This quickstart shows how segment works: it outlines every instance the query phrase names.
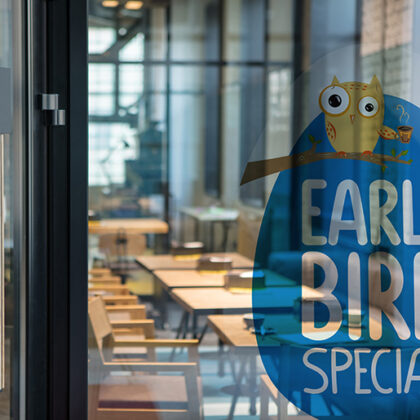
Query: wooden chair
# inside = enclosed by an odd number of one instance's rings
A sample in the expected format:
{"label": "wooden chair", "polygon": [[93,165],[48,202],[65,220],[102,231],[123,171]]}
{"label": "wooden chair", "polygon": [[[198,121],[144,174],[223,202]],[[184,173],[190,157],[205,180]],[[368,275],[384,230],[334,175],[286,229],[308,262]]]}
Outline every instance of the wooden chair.
{"label": "wooden chair", "polygon": [[146,305],[140,305],[134,304],[136,305],[116,305],[107,307],[107,312],[110,320],[124,320],[128,319],[135,320],[139,320],[146,319]]}
{"label": "wooden chair", "polygon": [[[146,319],[146,305],[137,305],[137,296],[132,296],[122,295],[120,296],[101,296],[102,299],[105,304],[110,321],[142,320]],[[113,329],[120,335],[126,335],[131,336],[140,334],[139,329],[132,326],[129,328],[120,328],[117,330]],[[91,301],[97,297],[92,296],[88,299]]]}
{"label": "wooden chair", "polygon": [[[146,309],[145,305],[115,305],[106,307],[107,312],[110,322],[116,321],[118,322],[129,321],[146,320]],[[121,336],[122,335],[128,336],[139,335],[141,334],[141,328],[131,326],[131,327],[122,328],[114,329],[114,333],[116,333]]]}
{"label": "wooden chair", "polygon": [[[89,390],[88,394],[89,402],[89,420],[167,420],[202,419],[202,408],[199,381],[198,352],[198,340],[161,340],[155,339],[133,340],[119,340],[114,337],[111,324],[108,318],[105,306],[100,297],[89,301]],[[151,361],[139,362],[115,361],[115,348],[126,347],[144,347],[154,350],[158,347],[188,347],[189,358],[198,362],[172,363]]]}
{"label": "wooden chair", "polygon": [[147,247],[146,238],[144,235],[130,233],[123,230],[116,234],[104,234],[99,237],[99,248],[106,256],[107,263],[113,272],[117,272],[124,276],[129,272],[133,270],[139,270],[140,268],[134,259],[135,256],[143,254]]}
{"label": "wooden chair", "polygon": [[127,286],[123,285],[91,285],[93,286],[89,286],[88,291],[91,295],[105,295],[130,295],[130,292]]}
{"label": "wooden chair", "polygon": [[145,251],[146,247],[146,239],[145,235],[128,233],[122,230],[121,234],[106,234],[100,235],[99,240],[99,249],[111,258],[113,257],[130,256],[134,256],[141,255]]}
{"label": "wooden chair", "polygon": [[[134,305],[138,304],[138,297],[133,295],[115,295],[111,296],[101,296],[101,297],[107,308],[111,306],[128,305]],[[89,301],[93,300],[95,297],[93,294],[89,297]]]}
{"label": "wooden chair", "polygon": [[[297,420],[315,420],[315,418],[311,416],[307,415],[302,412],[296,407],[296,411],[300,413],[297,415],[288,415],[288,408],[289,402],[278,390],[274,384],[273,384],[268,375],[261,375],[260,388],[260,405],[261,409],[260,414],[260,420],[269,420],[273,419],[282,420],[290,419]],[[277,407],[277,416],[273,417],[269,415],[269,404],[270,398],[274,401]]]}
{"label": "wooden chair", "polygon": [[98,276],[94,277],[89,277],[88,282],[89,286],[97,286],[101,285],[105,286],[109,285],[113,285],[117,286],[122,284],[121,281],[121,277],[117,276]]}
{"label": "wooden chair", "polygon": [[[116,340],[123,337],[126,340],[136,341],[147,339],[151,339],[155,337],[154,321],[145,319],[145,317],[141,319],[110,319],[108,313],[109,309],[105,305],[102,298],[98,297],[89,302],[89,316],[96,320],[99,326],[99,322],[110,327],[113,339]],[[155,360],[155,353],[153,348],[147,348],[139,345],[137,346],[116,346],[114,352],[114,358],[128,358],[138,360],[147,356],[150,360]],[[115,314],[119,312],[114,309],[113,313]]]}
{"label": "wooden chair", "polygon": [[93,268],[89,270],[88,274],[96,277],[97,276],[111,276],[112,274],[110,269],[108,268]]}

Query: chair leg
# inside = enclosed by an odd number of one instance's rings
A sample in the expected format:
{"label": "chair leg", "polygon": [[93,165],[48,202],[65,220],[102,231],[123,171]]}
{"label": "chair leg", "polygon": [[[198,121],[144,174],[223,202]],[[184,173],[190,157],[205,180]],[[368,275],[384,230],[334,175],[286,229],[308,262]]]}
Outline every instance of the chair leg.
{"label": "chair leg", "polygon": [[236,406],[238,400],[241,394],[241,392],[242,382],[245,376],[245,371],[247,359],[241,361],[240,369],[238,374],[237,377],[237,381],[235,385],[235,391],[232,400],[229,413],[227,418],[228,420],[232,420],[233,419]]}
{"label": "chair leg", "polygon": [[256,356],[252,355],[249,358],[249,380],[248,380],[250,396],[250,409],[249,411],[251,415],[255,415],[256,413],[256,398],[258,390],[257,379],[257,369],[256,365],[257,363]]}
{"label": "chair leg", "polygon": [[288,419],[288,403],[289,401],[279,392],[277,400],[277,405],[278,409],[277,418],[279,420],[284,420]]}
{"label": "chair leg", "polygon": [[269,394],[266,389],[264,384],[261,381],[260,388],[260,420],[269,420]]}

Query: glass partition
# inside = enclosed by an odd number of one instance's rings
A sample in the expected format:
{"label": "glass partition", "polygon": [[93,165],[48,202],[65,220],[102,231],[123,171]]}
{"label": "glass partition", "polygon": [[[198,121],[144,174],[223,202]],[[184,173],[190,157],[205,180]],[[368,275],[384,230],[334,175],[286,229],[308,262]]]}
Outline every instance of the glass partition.
{"label": "glass partition", "polygon": [[0,417],[6,419],[16,418],[24,415],[23,405],[25,398],[24,389],[25,353],[21,345],[21,337],[24,337],[24,309],[20,304],[25,296],[24,280],[25,276],[25,259],[22,252],[24,245],[22,241],[24,228],[23,223],[26,207],[22,205],[24,172],[23,167],[23,151],[25,127],[26,105],[24,98],[24,86],[26,77],[23,65],[24,44],[23,31],[23,3],[18,1],[1,0],[0,5],[0,75],[1,95],[0,106],[1,110],[0,125],[0,172],[1,216],[2,222],[0,244],[0,274],[1,278],[0,327]]}
{"label": "glass partition", "polygon": [[[417,18],[411,1],[336,1],[183,0],[116,2],[91,0],[89,28],[89,210],[89,312],[90,326],[89,405],[92,420],[100,410],[112,417],[112,410],[134,410],[140,419],[150,414],[163,419],[172,411],[182,418],[265,418],[312,414],[302,418],[343,417],[357,405],[336,397],[330,387],[325,395],[308,395],[299,382],[312,373],[306,369],[291,371],[302,347],[295,337],[302,332],[303,301],[315,307],[324,278],[321,261],[313,264],[302,255],[330,251],[330,259],[338,265],[339,280],[333,296],[343,309],[344,327],[351,330],[350,313],[358,290],[346,285],[357,262],[352,252],[360,252],[362,275],[361,307],[367,303],[369,292],[367,261],[371,253],[394,251],[392,241],[378,242],[374,237],[389,232],[386,217],[393,223],[404,213],[401,205],[394,214],[383,193],[383,181],[410,175],[408,138],[416,110],[398,98],[417,103],[418,89],[415,75]],[[376,205],[377,214],[366,216],[367,236],[358,241],[361,230],[350,223],[362,206],[367,213]],[[377,201],[354,207],[350,202],[359,192]],[[384,139],[366,147],[362,134],[372,127],[374,140]],[[314,281],[302,290],[306,260]],[[378,126],[370,126],[379,108],[386,114]],[[388,190],[391,201],[403,195],[402,187]],[[352,185],[336,196],[339,180]],[[342,95],[323,97],[331,89],[339,89]],[[329,226],[338,220],[337,240]],[[375,393],[371,407],[381,406]],[[364,180],[379,181],[371,187]],[[363,406],[371,416],[374,408]],[[401,164],[391,171],[391,162]],[[278,356],[288,351],[286,360]],[[342,123],[347,129],[338,134]]]}

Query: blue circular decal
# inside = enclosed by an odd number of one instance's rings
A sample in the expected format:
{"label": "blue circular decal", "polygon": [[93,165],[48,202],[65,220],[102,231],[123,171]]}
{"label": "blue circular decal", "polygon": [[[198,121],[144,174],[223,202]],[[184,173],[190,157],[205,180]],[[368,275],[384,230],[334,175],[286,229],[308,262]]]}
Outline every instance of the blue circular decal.
{"label": "blue circular decal", "polygon": [[258,348],[267,374],[281,393],[301,410],[317,418],[339,417],[369,419],[378,416],[382,418],[419,418],[420,364],[420,173],[416,165],[420,160],[420,109],[401,98],[383,95],[379,81],[375,76],[370,83],[349,82],[341,83],[335,78],[320,94],[319,101],[321,112],[301,135],[290,154],[273,162],[279,174],[266,207],[257,245],[254,272],[264,270],[266,287],[261,286],[261,276],[255,275],[253,291],[253,314],[264,314],[263,328],[257,328]]}

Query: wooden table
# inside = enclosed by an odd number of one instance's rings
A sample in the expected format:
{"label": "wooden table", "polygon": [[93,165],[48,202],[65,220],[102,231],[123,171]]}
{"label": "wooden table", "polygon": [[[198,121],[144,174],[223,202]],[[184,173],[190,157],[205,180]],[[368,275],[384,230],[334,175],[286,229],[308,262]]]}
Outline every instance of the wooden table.
{"label": "wooden table", "polygon": [[[171,290],[175,288],[211,288],[215,287],[220,288],[224,288],[224,274],[216,273],[202,272],[194,270],[158,270],[153,272],[155,278],[163,288],[162,298],[160,302],[160,311],[163,324],[167,322],[168,318],[167,313],[167,306]],[[272,287],[292,287],[296,285],[293,281],[272,271],[264,270],[266,277],[266,285]]]}
{"label": "wooden table", "polygon": [[[226,249],[227,242],[228,238],[229,228],[231,224],[236,222],[239,216],[239,211],[235,209],[231,209],[214,206],[208,207],[185,207],[180,209],[180,213],[185,217],[191,217],[195,222],[195,228],[194,239],[198,241],[199,235],[199,227],[200,223],[206,223],[210,225],[210,244],[209,246],[210,250],[214,251],[215,232],[214,229],[216,223],[221,223],[223,227],[223,240],[222,249]],[[182,241],[185,241],[185,226],[182,232]]]}
{"label": "wooden table", "polygon": [[151,218],[138,218],[134,219],[105,219],[97,221],[89,221],[89,233],[98,235],[103,234],[116,234],[123,229],[129,233],[138,234],[167,234],[169,230],[168,224],[162,220]]}
{"label": "wooden table", "polygon": [[[149,271],[162,270],[195,270],[197,266],[197,258],[193,259],[183,257],[181,258],[166,254],[167,255],[138,256],[135,260],[142,266]],[[252,269],[254,265],[254,262],[248,258],[237,253],[206,253],[202,256],[210,256],[227,257],[232,259],[232,268],[248,268]]]}
{"label": "wooden table", "polygon": [[[243,351],[257,349],[258,347],[256,336],[251,330],[246,328],[243,319],[243,315],[210,315],[208,318],[208,324],[225,344],[234,348],[236,350]],[[281,318],[283,324],[288,327],[286,333],[298,332],[300,331],[301,325],[299,318],[292,314],[278,314],[274,315],[268,315],[264,323],[265,329],[276,325]],[[267,335],[264,340],[266,341],[267,346],[271,345],[278,346],[282,343],[277,339],[273,339],[271,335]]]}
{"label": "wooden table", "polygon": [[259,308],[253,308],[252,299],[252,293],[248,292],[244,293],[233,293],[223,288],[174,288],[171,293],[172,298],[191,314],[214,314],[218,312],[244,312],[252,309],[271,310],[275,311],[293,308],[295,300],[301,297],[302,289],[306,289],[306,295],[320,298],[324,295],[318,291],[308,288],[304,286],[300,287],[282,287],[282,295],[281,299],[270,291],[271,288],[266,288],[258,291],[254,291],[254,295],[258,294],[260,297],[264,297],[264,301]]}
{"label": "wooden table", "polygon": [[[156,270],[153,274],[165,290],[169,292],[175,288],[189,288],[224,287],[224,274],[216,273],[202,272],[195,270]],[[266,281],[266,285],[269,287],[292,287],[297,284],[293,281],[283,276],[273,272],[265,271]]]}
{"label": "wooden table", "polygon": [[[227,419],[233,418],[238,398],[246,391],[250,400],[250,414],[255,416],[256,410],[256,400],[258,395],[257,372],[257,366],[258,345],[256,337],[250,330],[246,329],[243,320],[243,315],[210,315],[207,322],[217,335],[222,345],[219,349],[220,358],[224,356],[223,345],[227,345],[235,351],[236,355],[235,360],[239,360],[239,372],[235,368],[235,363],[232,357],[232,351],[228,353],[229,360],[233,377],[235,384],[229,413]],[[247,387],[247,391],[243,390],[243,383],[245,376],[246,366],[249,365],[249,373]],[[285,317],[293,317],[293,315],[282,315]],[[277,341],[275,345],[280,345]]]}
{"label": "wooden table", "polygon": [[[250,412],[255,414],[255,407],[258,390],[256,364],[258,353],[259,355],[257,337],[251,330],[245,328],[243,319],[243,315],[210,315],[208,318],[208,323],[223,344],[229,346],[235,354],[235,360],[239,360],[240,364],[239,370],[237,374],[233,365],[233,359],[230,359],[235,383],[235,389],[228,418],[232,420],[237,400],[242,394],[242,384],[245,378],[245,374],[246,366],[249,365],[248,386],[248,392],[250,399]],[[264,322],[264,328],[276,328],[276,333],[272,335],[266,335],[260,345],[266,347],[272,346],[279,347],[285,342],[275,336],[279,333],[286,334],[293,334],[301,332],[302,325],[298,317],[293,314],[268,314]],[[362,345],[363,341],[346,342],[346,346],[352,346],[356,347]],[[304,410],[310,412],[310,401],[304,400]],[[391,329],[384,329],[384,335],[391,337],[392,332]],[[336,323],[331,323],[331,328],[334,330],[338,327]],[[373,346],[383,347],[383,344],[378,342]],[[368,335],[368,330],[364,329],[364,334]],[[345,331],[347,327],[343,327]]]}
{"label": "wooden table", "polygon": [[[228,355],[232,370],[235,384],[228,420],[233,418],[236,405],[238,398],[245,392],[250,400],[250,414],[255,416],[256,408],[256,400],[258,395],[257,368],[258,345],[256,335],[250,330],[246,328],[243,319],[243,315],[212,315],[208,317],[208,324],[217,335],[223,344],[229,346],[231,351]],[[274,315],[276,321],[281,317],[285,326],[286,324],[291,331],[299,331],[300,324],[298,318],[292,314],[285,314],[281,315]],[[271,338],[268,334],[265,338],[267,345],[279,346],[280,342]],[[264,323],[266,327],[277,324],[270,315]],[[246,389],[243,389],[243,383],[246,376],[245,374],[247,365],[249,370],[248,380],[246,385]],[[234,360],[239,360],[239,369],[237,373],[235,368]],[[232,358],[232,351],[235,353],[235,359]],[[224,354],[223,349],[220,353]]]}
{"label": "wooden table", "polygon": [[[306,296],[323,297],[321,292],[304,287],[283,287],[280,300],[278,294],[270,292],[274,288],[267,288],[260,291],[254,291],[254,296],[258,294],[261,304],[257,309],[253,303],[253,293],[233,293],[223,288],[176,288],[171,290],[170,295],[185,311],[178,329],[177,338],[187,335],[189,328],[189,318],[191,315],[192,321],[192,334],[195,339],[197,336],[197,320],[199,316],[226,313],[244,313],[256,309],[262,312],[268,311],[275,312],[288,312],[292,311],[296,300],[301,297],[302,289],[306,289]],[[201,333],[199,339],[201,341],[206,331],[207,324]]]}

